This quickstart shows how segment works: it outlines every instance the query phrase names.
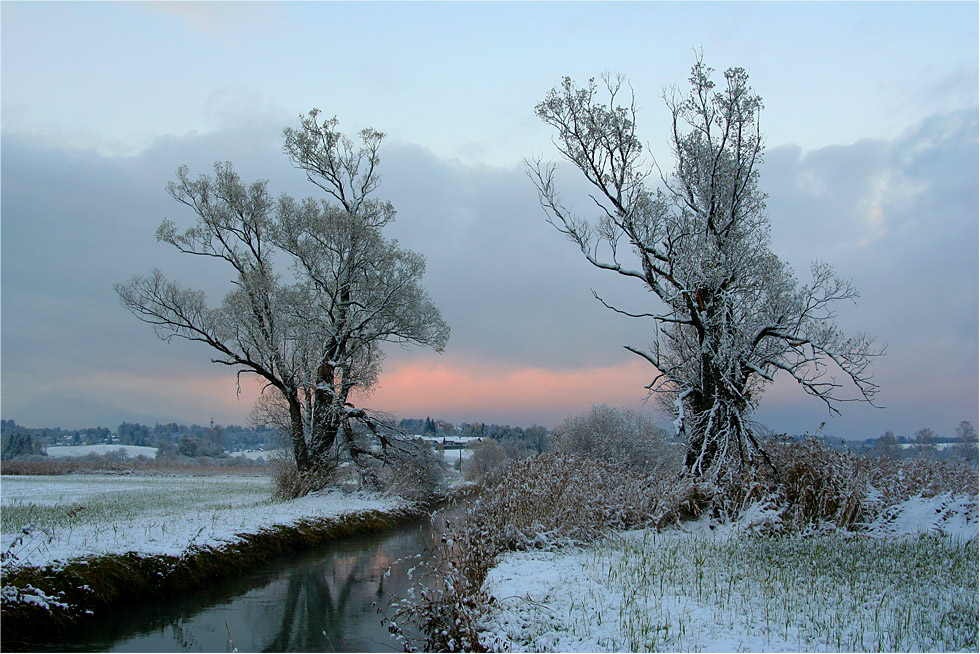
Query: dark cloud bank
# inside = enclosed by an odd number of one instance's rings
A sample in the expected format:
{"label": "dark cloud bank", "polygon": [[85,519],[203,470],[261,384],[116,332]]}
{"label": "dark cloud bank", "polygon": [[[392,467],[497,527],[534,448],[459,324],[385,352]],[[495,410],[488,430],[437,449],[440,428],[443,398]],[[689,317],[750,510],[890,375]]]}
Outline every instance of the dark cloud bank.
{"label": "dark cloud bank", "polygon": [[[227,272],[211,263],[180,255],[153,240],[154,229],[165,216],[186,225],[191,218],[163,192],[177,165],[187,163],[193,172],[210,172],[214,160],[232,160],[244,179],[268,178],[272,192],[304,196],[316,190],[280,154],[279,126],[163,139],[138,157],[106,158],[91,152],[68,151],[19,135],[2,136],[2,416],[35,425],[115,425],[122,421],[202,421],[208,416],[179,415],[179,402],[161,396],[138,405],[118,399],[97,382],[124,373],[222,378],[234,393],[234,379],[207,362],[207,352],[189,343],[164,344],[120,307],[111,284],[155,266],[218,297],[227,286]],[[978,284],[977,115],[975,111],[932,117],[893,141],[869,141],[805,152],[791,145],[771,148],[762,172],[772,223],[773,248],[806,280],[810,260],[824,259],[857,284],[863,295],[856,305],[840,307],[840,321],[847,329],[872,332],[889,345],[888,355],[875,366],[883,411],[855,404],[844,406],[844,418],[829,420],[827,430],[850,439],[878,435],[886,429],[908,434],[926,425],[947,433],[962,419],[978,420]],[[592,297],[590,289],[629,308],[641,309],[650,296],[622,279],[593,270],[545,220],[532,185],[521,168],[480,168],[440,159],[418,146],[388,143],[383,153],[381,195],[392,200],[400,214],[390,234],[428,258],[426,285],[454,332],[446,356],[458,360],[567,370],[625,362],[624,344],[645,345],[646,324],[607,312]],[[777,384],[765,400],[757,418],[779,431],[810,431],[829,418],[825,409],[786,384]],[[214,418],[226,422],[244,422],[248,406]],[[434,354],[394,349],[388,361]],[[565,173],[570,191],[582,191],[571,171]]]}

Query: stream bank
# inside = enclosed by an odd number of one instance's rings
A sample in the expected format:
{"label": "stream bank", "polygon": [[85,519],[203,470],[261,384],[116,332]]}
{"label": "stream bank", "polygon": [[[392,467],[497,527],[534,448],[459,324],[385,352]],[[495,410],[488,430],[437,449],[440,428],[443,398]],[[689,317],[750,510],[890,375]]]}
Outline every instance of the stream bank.
{"label": "stream bank", "polygon": [[52,640],[105,618],[119,606],[151,600],[176,597],[225,579],[241,576],[286,554],[306,551],[356,536],[381,533],[422,518],[428,513],[423,507],[400,507],[390,510],[376,510],[323,518],[308,518],[284,525],[277,525],[251,533],[237,534],[235,541],[217,546],[193,546],[179,556],[129,553],[77,558],[66,563],[39,567],[19,567],[3,573],[3,602],[0,614],[3,623],[2,646],[5,651],[36,649],[35,644]]}

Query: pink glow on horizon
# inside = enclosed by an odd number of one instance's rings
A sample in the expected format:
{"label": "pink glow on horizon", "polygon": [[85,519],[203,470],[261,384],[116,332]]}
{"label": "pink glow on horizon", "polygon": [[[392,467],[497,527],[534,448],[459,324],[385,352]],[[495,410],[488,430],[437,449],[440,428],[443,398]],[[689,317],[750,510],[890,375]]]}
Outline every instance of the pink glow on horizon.
{"label": "pink glow on horizon", "polygon": [[[644,387],[653,378],[653,369],[640,359],[611,366],[563,370],[475,362],[440,358],[400,363],[389,362],[375,391],[365,397],[351,397],[354,404],[390,413],[399,418],[433,417],[458,422],[482,422],[528,426],[534,423],[552,427],[569,414],[583,412],[593,404],[605,403],[638,409],[646,395]],[[235,379],[227,376],[97,375],[86,380],[101,389],[109,388],[120,408],[152,401],[160,412],[175,420],[205,424],[211,417],[219,424],[246,424],[263,383],[252,375],[242,375],[240,393],[236,392]]]}
{"label": "pink glow on horizon", "polygon": [[474,421],[482,420],[509,421],[495,416],[518,415],[523,417],[540,416],[532,419],[540,423],[552,423],[569,414],[584,411],[593,404],[607,403],[622,406],[636,406],[646,397],[645,385],[653,378],[653,370],[647,363],[638,360],[611,366],[569,370],[509,367],[469,362],[423,361],[390,366],[383,374],[378,388],[365,404],[403,417],[436,416]]}

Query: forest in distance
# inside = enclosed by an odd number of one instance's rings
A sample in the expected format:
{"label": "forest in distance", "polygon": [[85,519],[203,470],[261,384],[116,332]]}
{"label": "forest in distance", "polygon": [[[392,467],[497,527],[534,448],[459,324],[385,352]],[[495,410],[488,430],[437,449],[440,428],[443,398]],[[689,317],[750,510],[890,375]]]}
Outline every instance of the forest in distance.
{"label": "forest in distance", "polygon": [[[100,426],[76,429],[65,429],[58,427],[29,427],[17,424],[13,419],[4,419],[0,424],[1,456],[7,460],[21,456],[44,456],[45,447],[56,446],[107,445],[153,447],[187,456],[219,457],[234,452],[273,450],[283,446],[282,436],[274,428],[232,425],[218,425],[202,426],[197,424],[159,423],[152,425],[124,422],[114,429]],[[527,427],[481,423],[464,423],[456,425],[446,420],[427,418],[403,418],[395,424],[407,435],[418,435],[431,438],[487,438],[500,441],[524,441],[533,445],[533,449],[541,449],[551,432],[545,427],[538,425]]]}
{"label": "forest in distance", "polygon": [[[282,446],[282,437],[276,430],[269,428],[233,425],[207,425],[168,423],[151,425],[123,422],[114,430],[101,426],[77,429],[65,429],[58,427],[27,427],[5,418],[0,424],[1,457],[6,460],[27,456],[45,456],[45,448],[50,446],[107,445],[155,447],[164,452],[175,452],[183,455],[220,457],[232,452],[273,450]],[[831,435],[818,433],[816,437],[825,445],[839,451],[895,458],[932,458],[977,462],[977,429],[968,421],[961,421],[951,433],[937,432],[927,426],[909,435],[898,434],[888,431],[881,435],[860,440],[845,440]],[[527,427],[480,423],[463,423],[456,425],[446,420],[427,418],[401,418],[396,425],[405,433],[431,438],[487,438],[493,440],[523,442],[531,451],[539,451],[546,448],[553,431],[537,424]],[[804,434],[784,438],[804,438]]]}

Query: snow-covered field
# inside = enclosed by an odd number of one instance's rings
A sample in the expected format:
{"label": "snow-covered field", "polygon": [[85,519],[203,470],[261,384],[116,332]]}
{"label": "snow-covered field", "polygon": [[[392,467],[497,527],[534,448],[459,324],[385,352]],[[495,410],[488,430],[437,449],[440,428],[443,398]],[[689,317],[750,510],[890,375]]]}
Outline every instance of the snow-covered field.
{"label": "snow-covered field", "polygon": [[151,459],[156,456],[157,448],[153,447],[126,445],[100,444],[94,445],[66,446],[50,446],[46,448],[47,456],[55,458],[84,457],[89,454],[103,455],[121,451],[126,458],[135,458],[141,454]]}
{"label": "snow-covered field", "polygon": [[[218,545],[235,540],[238,533],[250,533],[279,524],[287,524],[306,518],[332,517],[352,512],[393,509],[400,505],[398,499],[357,493],[327,492],[290,501],[271,500],[271,482],[268,477],[218,476],[159,476],[79,475],[75,476],[4,476],[0,482],[0,551],[16,553],[20,562],[41,565],[86,555],[100,555],[133,551],[142,553],[179,555],[191,545]],[[33,534],[11,548],[26,525],[35,525]]]}
{"label": "snow-covered field", "polygon": [[227,456],[232,457],[237,457],[241,456],[253,460],[257,460],[262,459],[268,462],[275,458],[285,456],[288,452],[283,449],[275,449],[273,450],[250,450],[230,452]]}
{"label": "snow-covered field", "polygon": [[624,533],[590,547],[549,552],[533,551],[507,554],[489,574],[483,588],[494,597],[481,641],[500,651],[909,651],[977,651],[978,621],[977,499],[943,496],[926,500],[918,498],[906,502],[860,537],[838,533],[809,537],[758,537],[737,526],[710,529],[702,522],[685,531]]}
{"label": "snow-covered field", "polygon": [[944,442],[940,443],[931,443],[927,444],[913,443],[902,443],[897,445],[902,449],[910,449],[918,447],[930,448],[941,451],[955,447],[962,443],[948,442]]}

